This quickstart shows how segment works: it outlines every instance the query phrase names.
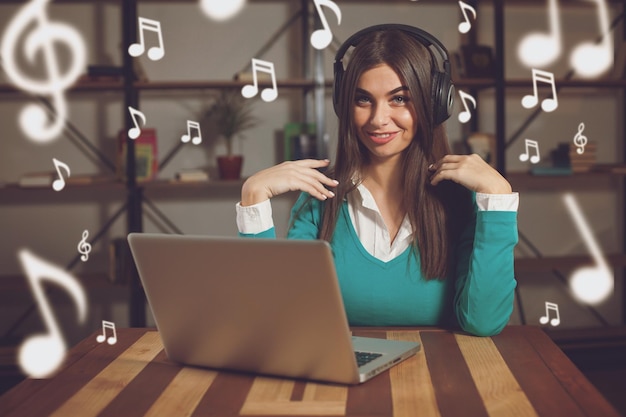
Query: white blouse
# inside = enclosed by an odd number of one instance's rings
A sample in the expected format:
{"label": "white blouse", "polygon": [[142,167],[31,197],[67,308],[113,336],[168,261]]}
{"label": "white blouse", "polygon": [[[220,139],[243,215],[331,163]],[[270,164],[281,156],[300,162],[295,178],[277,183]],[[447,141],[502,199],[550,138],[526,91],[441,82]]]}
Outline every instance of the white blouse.
{"label": "white blouse", "polygon": [[[411,243],[412,229],[406,214],[396,236],[392,241],[379,209],[371,193],[364,185],[360,184],[356,189],[358,193],[353,192],[348,194],[348,206],[350,218],[361,243],[369,254],[384,262],[391,260],[404,252]],[[256,234],[267,230],[274,226],[270,199],[253,205],[243,207],[240,203],[236,204],[237,226],[240,233],[251,234]],[[490,194],[476,193],[476,202],[479,210],[508,211],[517,211],[519,204],[519,194],[515,192],[510,194]]]}

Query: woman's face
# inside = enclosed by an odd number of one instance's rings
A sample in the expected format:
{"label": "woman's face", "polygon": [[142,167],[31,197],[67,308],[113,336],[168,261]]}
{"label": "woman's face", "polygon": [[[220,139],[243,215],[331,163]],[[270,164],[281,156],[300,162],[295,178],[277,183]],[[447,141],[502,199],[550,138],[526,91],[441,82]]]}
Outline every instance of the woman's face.
{"label": "woman's face", "polygon": [[408,147],[416,133],[417,125],[415,114],[410,103],[411,98],[407,86],[403,85],[400,79],[393,69],[384,63],[362,73],[358,81],[353,108],[355,126],[359,140],[366,146],[373,158],[381,161],[399,157],[403,150]]}

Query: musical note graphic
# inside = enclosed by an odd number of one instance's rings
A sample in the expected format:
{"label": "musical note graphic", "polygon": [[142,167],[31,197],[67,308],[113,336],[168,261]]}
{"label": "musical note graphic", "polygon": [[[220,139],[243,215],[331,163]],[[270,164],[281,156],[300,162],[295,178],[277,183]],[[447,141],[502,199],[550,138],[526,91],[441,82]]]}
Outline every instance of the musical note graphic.
{"label": "musical note graphic", "polygon": [[[34,104],[27,105],[20,114],[19,121],[22,131],[32,140],[42,143],[48,142],[56,138],[63,130],[68,113],[64,91],[76,81],[86,66],[86,47],[80,34],[73,28],[65,24],[49,21],[46,8],[50,0],[32,0],[22,7],[8,25],[3,35],[0,50],[4,69],[9,80],[18,88],[34,95],[50,96],[53,110],[51,122],[44,107]],[[46,77],[43,81],[34,79],[19,70],[18,63],[34,63],[44,62]],[[64,44],[64,48],[69,52],[69,58],[62,66],[54,50],[57,44]],[[19,49],[20,40],[24,40],[24,53],[26,60],[17,58],[16,54]],[[25,36],[26,30],[32,30]]]}
{"label": "musical note graphic", "polygon": [[[192,143],[196,145],[200,144],[202,141],[200,126],[198,122],[188,120],[187,123],[187,134],[182,136],[181,138],[181,142],[186,143],[190,141],[190,139]],[[196,129],[197,131],[197,136],[191,136],[191,129]]]}
{"label": "musical note graphic", "polygon": [[[556,303],[549,302],[545,302],[546,315],[539,318],[539,322],[542,324],[547,324],[549,320],[551,324],[554,328],[560,324],[560,319],[558,307]],[[555,317],[550,320],[550,311],[555,311]]]}
{"label": "musical note graphic", "polygon": [[257,72],[262,72],[270,74],[273,87],[264,89],[261,94],[261,98],[266,102],[270,102],[276,99],[278,94],[277,91],[276,81],[274,68],[274,64],[271,62],[252,58],[253,81],[253,85],[245,85],[241,91],[243,97],[248,98],[255,97],[258,93],[258,81]]}
{"label": "musical note graphic", "polygon": [[144,33],[145,31],[156,32],[158,39],[158,46],[151,47],[148,51],[148,57],[153,61],[161,60],[164,56],[164,48],[160,22],[155,20],[140,17],[138,19],[139,27],[140,42],[130,45],[128,49],[129,54],[134,57],[137,57],[141,55],[145,52],[145,44]]}
{"label": "musical note graphic", "polygon": [[319,50],[326,48],[331,43],[333,36],[329,25],[325,15],[322,10],[322,6],[328,7],[330,9],[334,12],[337,18],[338,24],[341,24],[341,20],[342,16],[341,11],[337,4],[330,0],[313,0],[324,29],[315,30],[311,35],[310,40],[313,47]]}
{"label": "musical note graphic", "polygon": [[87,237],[88,239],[89,234],[87,230],[83,230],[85,231],[82,234],[82,238],[78,245],[78,252],[82,254],[80,259],[84,262],[88,261],[89,254],[91,250],[91,244],[87,242]]}
{"label": "musical note graphic", "polygon": [[580,76],[588,78],[598,76],[610,68],[613,62],[613,40],[609,25],[608,11],[606,4],[606,0],[589,0],[597,3],[599,26],[602,32],[602,41],[598,46],[592,42],[586,42],[576,47],[570,56],[572,66]]}
{"label": "musical note graphic", "polygon": [[[102,323],[102,335],[98,335],[95,340],[99,343],[103,343],[106,338],[108,344],[111,345],[116,344],[117,340],[115,325],[113,322],[108,322],[110,321],[103,320]],[[107,338],[106,337],[106,330],[107,328],[111,329],[113,334],[113,335]]]}
{"label": "musical note graphic", "polygon": [[523,97],[521,102],[523,107],[528,109],[536,106],[538,102],[538,92],[537,83],[540,82],[548,83],[551,87],[552,91],[552,98],[546,98],[542,100],[541,107],[545,112],[553,112],[558,106],[558,102],[555,84],[555,81],[553,73],[536,69],[532,69],[533,91],[534,91],[533,95],[527,95]]}
{"label": "musical note graphic", "polygon": [[582,133],[585,127],[584,123],[581,122],[578,127],[578,131],[573,139],[574,144],[577,148],[576,150],[578,154],[582,155],[584,152],[584,148],[587,144],[588,141],[586,136],[582,135]]}
{"label": "musical note graphic", "polygon": [[[536,140],[525,139],[525,152],[519,156],[520,161],[524,162],[530,160],[531,163],[535,164],[540,161],[540,157],[538,143]],[[535,149],[535,155],[529,156],[529,148]]]}
{"label": "musical note graphic", "polygon": [[473,96],[463,91],[459,90],[459,94],[461,98],[463,106],[464,106],[465,110],[459,113],[458,118],[459,122],[464,123],[468,122],[471,118],[471,114],[466,101],[470,101],[473,105],[474,109],[476,109],[477,105],[476,101]]}
{"label": "musical note graphic", "polygon": [[54,372],[63,362],[66,351],[66,346],[57,323],[52,313],[51,308],[43,290],[42,281],[47,280],[60,286],[67,291],[77,306],[78,318],[81,323],[85,321],[87,313],[87,301],[84,291],[75,278],[64,270],[36,256],[28,250],[24,249],[19,251],[18,256],[30,287],[34,295],[47,328],[49,332],[31,336],[23,342],[19,349],[18,356],[18,361],[22,370],[32,378],[45,378]]}
{"label": "musical note graphic", "polygon": [[144,114],[140,111],[130,106],[128,108],[129,112],[134,124],[134,127],[128,130],[128,137],[132,139],[138,138],[141,132],[138,122],[136,117],[138,116],[142,121],[144,126],[146,123],[146,118]]}
{"label": "musical note graphic", "polygon": [[[601,43],[597,45],[592,42],[585,42],[574,49],[570,57],[570,62],[572,66],[580,76],[588,78],[597,76],[609,69],[613,62],[613,42],[609,24],[609,16],[605,0],[588,0],[596,3],[599,26],[602,33]],[[533,33],[526,36],[520,43],[518,47],[518,57],[526,65],[530,67],[541,67],[551,64],[561,55],[562,47],[561,27],[557,0],[548,0],[549,33]]]}
{"label": "musical note graphic", "polygon": [[573,273],[570,278],[570,286],[575,296],[585,303],[592,304],[597,304],[605,300],[612,293],[614,286],[614,277],[590,229],[574,196],[570,193],[566,193],[563,197],[564,202],[580,234],[596,265],[578,268]]}
{"label": "musical note graphic", "polygon": [[200,0],[200,6],[202,11],[210,18],[217,21],[224,21],[233,17],[241,11],[246,4],[246,0],[230,0],[226,1],[222,0]]}
{"label": "musical note graphic", "polygon": [[67,171],[67,176],[70,177],[70,169],[68,165],[60,161],[53,157],[53,161],[56,170],[58,174],[59,178],[54,181],[52,185],[53,189],[58,192],[62,190],[65,186],[65,181],[60,169],[61,168]]}
{"label": "musical note graphic", "polygon": [[466,21],[459,23],[458,28],[459,32],[464,34],[469,32],[471,28],[471,24],[467,13],[468,9],[473,15],[474,21],[477,16],[476,10],[471,6],[462,1],[458,2],[465,20]]}
{"label": "musical note graphic", "polygon": [[548,0],[548,6],[549,28],[549,33],[533,33],[526,36],[520,43],[518,47],[518,56],[523,63],[530,67],[543,67],[553,62],[560,56],[562,48],[562,43],[560,21],[557,0]]}

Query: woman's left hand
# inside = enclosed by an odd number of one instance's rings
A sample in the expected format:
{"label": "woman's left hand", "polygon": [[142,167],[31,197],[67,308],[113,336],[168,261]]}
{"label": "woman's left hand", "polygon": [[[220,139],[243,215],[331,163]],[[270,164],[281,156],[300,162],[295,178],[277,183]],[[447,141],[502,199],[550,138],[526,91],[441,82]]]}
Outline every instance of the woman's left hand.
{"label": "woman's left hand", "polygon": [[488,164],[477,154],[470,155],[447,155],[428,167],[431,174],[430,181],[431,185],[435,186],[443,180],[451,180],[469,189],[478,193],[497,194],[510,194],[512,190],[511,186],[507,180],[496,170]]}

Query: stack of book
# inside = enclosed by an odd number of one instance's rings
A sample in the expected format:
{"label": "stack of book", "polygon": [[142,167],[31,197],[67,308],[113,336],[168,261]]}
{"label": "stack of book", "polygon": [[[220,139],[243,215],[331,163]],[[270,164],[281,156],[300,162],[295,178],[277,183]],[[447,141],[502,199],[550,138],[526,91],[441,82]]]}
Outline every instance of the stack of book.
{"label": "stack of book", "polygon": [[589,142],[584,147],[577,147],[573,142],[569,146],[569,155],[570,165],[573,173],[582,173],[589,172],[596,163],[597,159],[596,155],[597,151],[597,143],[593,142]]}
{"label": "stack of book", "polygon": [[188,170],[183,170],[176,173],[175,177],[176,181],[185,182],[199,182],[208,181],[209,177],[208,173],[204,170],[200,169],[186,169]]}

